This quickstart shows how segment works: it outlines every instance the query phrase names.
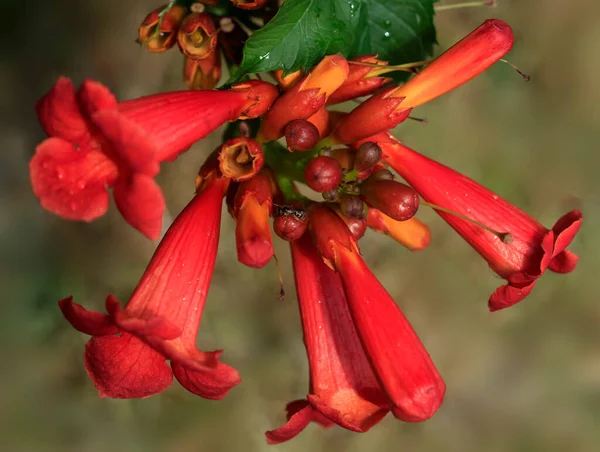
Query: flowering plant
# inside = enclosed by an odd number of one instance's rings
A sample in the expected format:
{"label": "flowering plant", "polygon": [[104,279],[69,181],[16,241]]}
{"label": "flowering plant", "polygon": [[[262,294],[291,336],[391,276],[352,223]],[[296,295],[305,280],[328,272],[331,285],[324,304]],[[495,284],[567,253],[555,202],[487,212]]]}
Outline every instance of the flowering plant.
{"label": "flowering plant", "polygon": [[[221,399],[242,380],[235,369],[220,361],[222,351],[203,352],[195,345],[217,255],[223,199],[236,223],[235,242],[239,262],[252,268],[262,268],[275,256],[271,229],[290,245],[311,381],[306,398],[287,404],[287,423],[266,433],[269,444],[290,440],[313,421],[325,426],[337,425],[360,433],[369,430],[389,412],[402,421],[417,422],[430,418],[442,404],[446,386],[426,349],[405,316],[362,259],[358,243],[367,228],[386,234],[412,251],[422,250],[430,243],[430,228],[415,216],[421,206],[430,206],[508,282],[494,291],[487,302],[492,312],[522,302],[546,270],[567,274],[576,267],[578,257],[567,249],[582,223],[581,211],[566,212],[550,230],[477,182],[405,146],[390,131],[411,116],[412,110],[462,85],[504,57],[514,45],[510,25],[491,18],[432,61],[427,61],[435,43],[434,0],[369,1],[339,0],[288,0],[280,7],[273,1],[172,1],[149,13],[140,26],[138,42],[151,52],[162,52],[177,45],[185,57],[184,81],[190,90],[161,93],[121,102],[101,83],[86,79],[77,91],[69,79],[62,76],[35,107],[48,138],[40,143],[30,163],[31,187],[45,209],[68,220],[92,221],[107,212],[110,188],[123,219],[147,237],[161,242],[124,309],[112,294],[106,298],[106,314],[87,310],[68,297],[58,301],[63,314],[76,330],[92,336],[85,347],[85,369],[101,397],[144,398],[164,391],[175,378],[187,390],[208,399]],[[196,178],[196,194],[168,228],[163,223],[165,200],[154,179],[162,163],[173,161],[195,143],[225,124],[222,143],[205,161]],[[223,59],[231,75],[217,91]],[[335,105],[354,100],[360,105],[337,111]],[[302,184],[313,190],[313,197],[302,194],[298,188]],[[398,31],[400,21],[409,32]]]}

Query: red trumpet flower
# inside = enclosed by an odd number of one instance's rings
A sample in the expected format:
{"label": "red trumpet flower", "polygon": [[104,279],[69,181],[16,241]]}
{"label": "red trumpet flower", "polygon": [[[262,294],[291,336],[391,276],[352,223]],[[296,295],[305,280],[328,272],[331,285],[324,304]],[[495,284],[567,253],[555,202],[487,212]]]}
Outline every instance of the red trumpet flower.
{"label": "red trumpet flower", "polygon": [[30,163],[30,173],[33,190],[44,208],[66,219],[91,221],[106,213],[109,198],[106,187],[112,187],[117,206],[127,222],[153,240],[160,236],[164,201],[161,190],[153,180],[162,161],[170,161],[225,122],[243,116],[263,114],[273,101],[277,91],[274,85],[258,82],[237,85],[228,91],[180,91],[153,95],[119,103],[106,87],[96,81],[86,80],[77,93],[69,79],[61,77],[48,94],[38,101],[36,108],[38,116],[49,138],[39,145]]}
{"label": "red trumpet flower", "polygon": [[[215,263],[219,236],[222,200],[228,184],[228,179],[212,177],[204,180],[203,188],[176,219],[160,244],[125,309],[121,310],[119,303],[112,295],[107,297],[106,304],[108,315],[90,311],[72,302],[71,296],[58,302],[66,319],[79,331],[94,336],[86,345],[84,364],[87,372],[102,397],[125,398],[144,398],[163,391],[171,384],[173,374],[181,385],[193,393],[209,399],[222,399],[240,380],[236,370],[218,361],[222,351],[202,352],[196,348],[196,338]],[[164,361],[170,359],[171,369]]]}
{"label": "red trumpet flower", "polygon": [[339,273],[352,318],[362,345],[383,390],[388,398],[389,408],[397,419],[412,422],[422,421],[431,417],[437,410],[442,402],[445,391],[445,385],[424,346],[395,302],[368,268],[362,259],[356,242],[345,224],[336,214],[323,204],[313,204],[309,210],[309,229],[318,250],[326,264]]}
{"label": "red trumpet flower", "polygon": [[537,280],[547,268],[555,272],[566,273],[574,270],[579,257],[566,249],[580,228],[582,217],[581,212],[576,210],[567,213],[557,221],[553,228],[549,230],[527,214],[469,178],[404,146],[389,133],[382,133],[368,139],[377,142],[383,149],[384,159],[393,168],[427,201],[476,221],[501,233],[509,234],[504,241],[500,236],[455,215],[439,211],[437,213],[465,239],[489,264],[494,271],[507,280],[508,284],[497,289],[489,298],[489,309],[494,311],[511,306],[525,298],[532,290]]}
{"label": "red trumpet flower", "polygon": [[274,444],[288,440],[296,436],[313,420],[326,427],[334,423],[353,431],[364,432],[380,421],[389,411],[388,402],[372,369],[358,337],[349,311],[339,275],[325,265],[307,234],[291,243],[294,274],[310,369],[310,387],[307,399],[292,402],[287,406],[288,421],[284,426],[266,433],[268,442]]}
{"label": "red trumpet flower", "polygon": [[411,109],[431,100],[465,83],[479,74],[503,57],[512,48],[513,36],[511,28],[500,20],[493,19],[487,21],[449,49],[418,74],[402,86],[390,88],[368,99],[346,116],[339,120],[332,134],[338,143],[352,143],[379,132],[393,128],[408,117]]}

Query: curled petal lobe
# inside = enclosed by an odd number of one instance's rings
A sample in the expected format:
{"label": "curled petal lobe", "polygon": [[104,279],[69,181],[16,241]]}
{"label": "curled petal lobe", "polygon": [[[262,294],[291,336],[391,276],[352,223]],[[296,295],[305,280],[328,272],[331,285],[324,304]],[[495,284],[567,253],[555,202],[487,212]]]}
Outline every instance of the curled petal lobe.
{"label": "curled petal lobe", "polygon": [[29,165],[31,182],[34,194],[39,198],[42,206],[53,213],[67,219],[86,221],[91,221],[103,215],[108,207],[109,197],[106,187],[113,184],[117,176],[117,168],[112,161],[106,158],[101,152],[76,150],[71,143],[59,138],[50,138],[45,140],[37,147],[36,152]]}
{"label": "curled petal lobe", "polygon": [[72,143],[79,146],[83,146],[90,142],[91,136],[88,126],[81,112],[77,102],[75,89],[70,79],[61,76],[49,92],[37,102],[35,107],[37,115],[47,135],[53,137],[59,137]]}
{"label": "curled petal lobe", "polygon": [[215,368],[211,369],[210,372],[196,371],[192,370],[186,366],[172,361],[171,367],[178,382],[189,391],[201,397],[211,400],[220,400],[224,398],[234,386],[238,385],[242,381],[235,369],[223,363],[218,362]]}
{"label": "curled petal lobe", "polygon": [[96,81],[87,78],[82,84],[77,94],[77,100],[78,104],[88,116],[89,116],[98,111],[108,109],[112,109],[117,107],[117,99],[106,86]]}
{"label": "curled petal lobe", "polygon": [[304,402],[304,406],[296,411],[288,417],[288,420],[285,424],[278,428],[265,433],[268,444],[278,444],[294,438],[302,431],[303,431],[314,418],[314,410],[308,402]]}
{"label": "curled petal lobe", "polygon": [[68,297],[58,302],[63,315],[76,330],[88,335],[97,336],[104,336],[117,334],[120,330],[110,321],[109,317],[105,314],[87,310],[80,305],[72,302],[72,297]]}

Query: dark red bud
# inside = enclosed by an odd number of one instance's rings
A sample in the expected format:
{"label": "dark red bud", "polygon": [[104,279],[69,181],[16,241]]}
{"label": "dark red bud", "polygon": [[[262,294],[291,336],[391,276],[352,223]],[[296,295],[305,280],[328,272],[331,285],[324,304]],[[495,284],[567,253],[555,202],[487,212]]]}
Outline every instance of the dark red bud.
{"label": "dark red bud", "polygon": [[334,188],[336,189],[322,193],[322,196],[325,201],[330,202],[334,202],[338,200],[340,195],[340,191],[339,187]]}
{"label": "dark red bud", "polygon": [[297,119],[288,123],[284,129],[285,137],[287,142],[288,150],[293,151],[304,151],[312,149],[318,143],[320,136],[318,128],[309,121],[302,119]]}
{"label": "dark red bud", "polygon": [[298,239],[303,235],[307,228],[308,222],[307,211],[301,208],[290,206],[275,206],[273,210],[274,221],[273,224],[273,228],[276,234],[282,239],[288,241],[293,241]]}
{"label": "dark red bud", "polygon": [[398,221],[404,221],[413,217],[417,211],[419,206],[419,197],[416,191],[411,187],[399,182],[391,180],[375,180],[369,179],[360,186],[361,193],[372,206],[380,210],[385,214]]}
{"label": "dark red bud", "polygon": [[304,174],[307,185],[312,189],[320,193],[330,191],[336,188],[343,179],[342,169],[338,161],[331,157],[323,156],[319,156],[310,161],[308,165],[306,166]]}
{"label": "dark red bud", "polygon": [[373,172],[370,178],[370,180],[394,180],[395,176],[392,172],[386,169],[380,169],[380,170]]}
{"label": "dark red bud", "polygon": [[340,210],[342,214],[347,217],[356,218],[362,220],[366,219],[368,214],[368,207],[360,197],[353,195],[349,195],[342,198],[340,202]]}
{"label": "dark red bud", "polygon": [[363,219],[354,218],[348,217],[343,215],[339,207],[335,207],[334,210],[338,215],[346,224],[348,228],[356,241],[363,237],[366,231],[367,227],[367,221]]}
{"label": "dark red bud", "polygon": [[383,152],[381,148],[374,142],[369,142],[364,143],[360,145],[356,153],[355,165],[355,169],[359,172],[365,171],[370,169],[378,163],[382,157]]}

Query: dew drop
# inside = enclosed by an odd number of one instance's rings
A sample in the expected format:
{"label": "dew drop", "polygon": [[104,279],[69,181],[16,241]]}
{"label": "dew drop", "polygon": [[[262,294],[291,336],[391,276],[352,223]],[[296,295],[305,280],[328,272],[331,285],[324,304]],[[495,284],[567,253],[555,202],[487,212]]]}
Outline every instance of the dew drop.
{"label": "dew drop", "polygon": [[65,173],[63,169],[59,168],[57,168],[57,178],[60,180],[64,179],[65,175]]}
{"label": "dew drop", "polygon": [[389,40],[391,35],[390,34],[390,33],[386,31],[385,33],[384,31],[384,35],[383,40]]}
{"label": "dew drop", "polygon": [[383,24],[383,27],[386,28],[390,28],[391,24],[391,21],[389,20],[385,20]]}
{"label": "dew drop", "polygon": [[86,183],[83,181],[79,181],[76,186],[80,190],[84,190],[86,186]]}

